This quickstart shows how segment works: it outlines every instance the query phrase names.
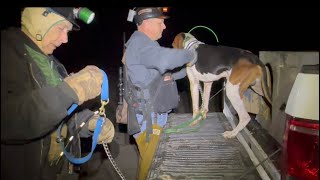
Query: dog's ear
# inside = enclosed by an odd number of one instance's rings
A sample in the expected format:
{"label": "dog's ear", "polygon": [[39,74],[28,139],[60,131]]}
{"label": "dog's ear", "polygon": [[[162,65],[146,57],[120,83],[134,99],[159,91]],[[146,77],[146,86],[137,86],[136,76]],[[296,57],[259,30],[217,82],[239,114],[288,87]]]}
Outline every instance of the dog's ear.
{"label": "dog's ear", "polygon": [[184,32],[182,32],[179,34],[179,38],[178,45],[179,49],[184,49],[184,43],[185,37],[186,37]]}
{"label": "dog's ear", "polygon": [[181,35],[183,40],[184,40],[186,36],[185,33],[182,33]]}
{"label": "dog's ear", "polygon": [[193,36],[189,33],[184,33],[184,39],[183,37],[184,41],[189,41],[189,39]]}
{"label": "dog's ear", "polygon": [[182,32],[176,35],[172,44],[173,48],[179,49],[183,49],[184,47],[183,48],[184,33]]}

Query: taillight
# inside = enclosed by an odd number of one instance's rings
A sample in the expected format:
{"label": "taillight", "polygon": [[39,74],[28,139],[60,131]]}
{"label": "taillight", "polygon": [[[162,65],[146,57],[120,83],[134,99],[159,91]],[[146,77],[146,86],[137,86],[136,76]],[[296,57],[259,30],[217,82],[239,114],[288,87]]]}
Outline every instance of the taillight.
{"label": "taillight", "polygon": [[282,167],[282,179],[313,180],[318,180],[319,176],[319,120],[309,120],[300,118],[296,118],[289,115],[287,115],[287,121],[285,134],[284,139],[284,143]]}
{"label": "taillight", "polygon": [[319,107],[319,64],[315,65],[303,65],[299,74],[297,75],[289,95],[285,112],[287,115],[286,124],[286,128],[284,136],[282,170],[281,174],[283,179],[288,180],[294,179],[295,180],[317,180],[319,177]]}

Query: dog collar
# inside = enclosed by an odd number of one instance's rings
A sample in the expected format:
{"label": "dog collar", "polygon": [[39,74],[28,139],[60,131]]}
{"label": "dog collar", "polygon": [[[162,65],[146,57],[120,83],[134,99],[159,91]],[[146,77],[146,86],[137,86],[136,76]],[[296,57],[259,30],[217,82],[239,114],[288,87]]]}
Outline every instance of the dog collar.
{"label": "dog collar", "polygon": [[[205,44],[203,43],[202,42],[195,39],[194,39],[189,42],[185,42],[186,45],[184,45],[185,49],[191,49],[193,46],[201,44]],[[194,47],[193,49],[195,49]]]}

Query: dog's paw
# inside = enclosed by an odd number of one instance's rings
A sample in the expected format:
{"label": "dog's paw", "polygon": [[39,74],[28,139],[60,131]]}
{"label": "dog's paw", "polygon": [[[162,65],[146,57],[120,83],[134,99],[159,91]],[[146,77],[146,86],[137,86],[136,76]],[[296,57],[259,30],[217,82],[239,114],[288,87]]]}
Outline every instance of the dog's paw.
{"label": "dog's paw", "polygon": [[229,139],[236,137],[237,133],[238,132],[230,131],[226,131],[222,134],[224,138]]}
{"label": "dog's paw", "polygon": [[205,119],[206,119],[208,111],[209,110],[205,109],[201,111],[202,115],[202,118]]}
{"label": "dog's paw", "polygon": [[196,118],[196,116],[198,116],[200,112],[198,111],[194,111],[192,115],[192,118]]}

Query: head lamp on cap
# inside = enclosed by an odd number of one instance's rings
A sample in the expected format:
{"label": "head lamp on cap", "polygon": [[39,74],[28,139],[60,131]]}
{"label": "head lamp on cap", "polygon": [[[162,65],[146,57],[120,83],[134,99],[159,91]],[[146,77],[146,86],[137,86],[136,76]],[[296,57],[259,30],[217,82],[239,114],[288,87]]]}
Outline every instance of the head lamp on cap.
{"label": "head lamp on cap", "polygon": [[50,11],[51,9],[53,12],[58,14],[62,16],[69,21],[75,26],[73,30],[79,30],[80,28],[80,26],[76,23],[76,19],[79,19],[87,24],[90,24],[93,20],[96,14],[87,8],[83,7],[74,8],[64,7],[52,7],[47,9]]}
{"label": "head lamp on cap", "polygon": [[144,7],[142,8],[138,8],[135,10],[129,10],[129,14],[127,20],[136,24],[140,25],[142,22],[144,20],[152,18],[157,18],[166,19],[170,17],[164,15],[162,11],[162,8],[152,7]]}
{"label": "head lamp on cap", "polygon": [[87,8],[79,7],[81,8],[75,8],[73,11],[74,14],[76,18],[80,19],[81,20],[87,24],[90,24],[93,20],[95,16],[95,13],[90,10]]}
{"label": "head lamp on cap", "polygon": [[41,41],[50,29],[55,25],[66,20],[73,24],[73,30],[80,30],[80,26],[76,23],[76,19],[79,19],[83,21],[88,24],[91,23],[94,18],[95,14],[87,8],[60,7],[28,7],[23,10],[21,19],[22,29],[25,32],[27,32],[37,40]]}

